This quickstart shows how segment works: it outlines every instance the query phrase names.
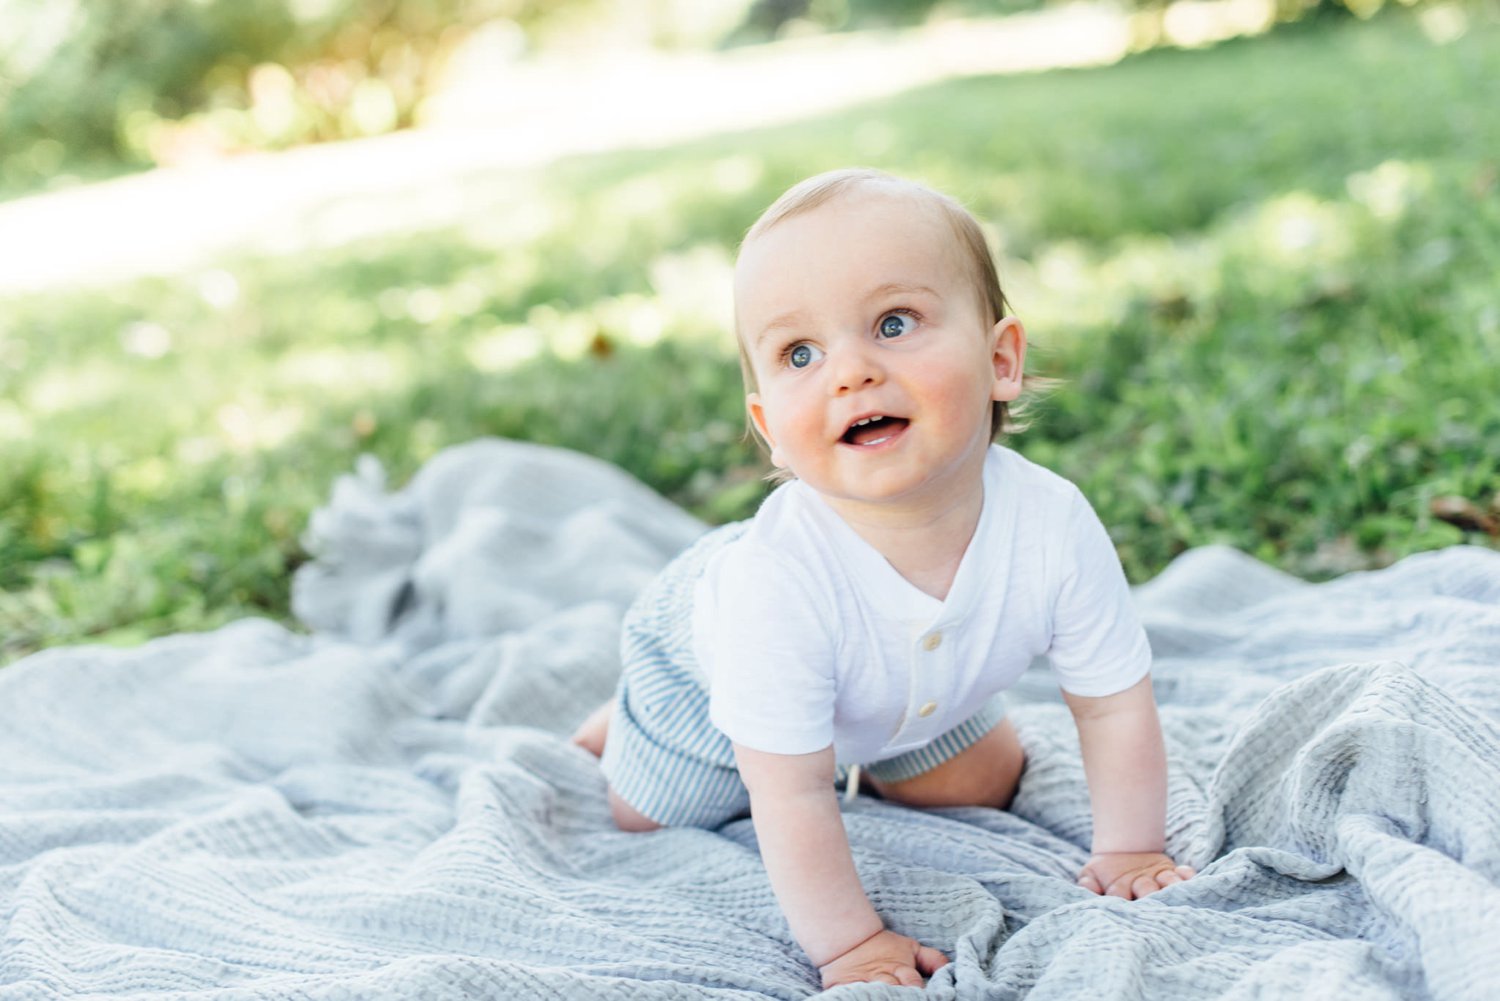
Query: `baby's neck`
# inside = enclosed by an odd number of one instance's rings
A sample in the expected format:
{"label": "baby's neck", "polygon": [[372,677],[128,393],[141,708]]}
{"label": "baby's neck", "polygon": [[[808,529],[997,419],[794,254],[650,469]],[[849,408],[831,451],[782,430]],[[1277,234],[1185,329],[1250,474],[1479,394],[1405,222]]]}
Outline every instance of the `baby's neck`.
{"label": "baby's neck", "polygon": [[947,498],[942,505],[905,508],[889,506],[856,506],[830,501],[836,512],[855,532],[885,558],[897,572],[919,590],[942,601],[947,597],[964,555],[977,527],[983,502],[983,482],[976,479],[972,490]]}

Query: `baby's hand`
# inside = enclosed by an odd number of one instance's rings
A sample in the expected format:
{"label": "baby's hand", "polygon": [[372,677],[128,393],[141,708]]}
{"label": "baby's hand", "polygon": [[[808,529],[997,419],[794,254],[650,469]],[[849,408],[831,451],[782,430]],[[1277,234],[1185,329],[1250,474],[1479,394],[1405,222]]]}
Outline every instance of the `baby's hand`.
{"label": "baby's hand", "polygon": [[823,989],[827,990],[842,984],[862,982],[877,982],[894,985],[921,987],[926,977],[950,961],[941,951],[924,946],[912,939],[887,930],[883,930],[820,968]]}
{"label": "baby's hand", "polygon": [[1077,881],[1079,885],[1095,893],[1131,899],[1139,899],[1167,886],[1191,878],[1195,873],[1191,867],[1175,864],[1173,860],[1164,854],[1151,852],[1127,853],[1096,853],[1085,866]]}

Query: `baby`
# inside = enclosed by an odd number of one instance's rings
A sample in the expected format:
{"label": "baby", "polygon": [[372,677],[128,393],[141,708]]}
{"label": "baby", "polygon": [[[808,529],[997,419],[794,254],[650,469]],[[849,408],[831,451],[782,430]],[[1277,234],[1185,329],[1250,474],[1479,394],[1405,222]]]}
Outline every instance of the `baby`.
{"label": "baby", "polygon": [[1194,874],[1164,854],[1166,759],[1149,677],[1151,654],[1114,549],[1094,511],[1073,484],[994,443],[1024,387],[1025,332],[1008,310],[981,229],[960,204],[917,184],[865,169],[811,177],[788,191],[750,228],[734,271],[736,322],[751,421],[785,480],[751,520],[712,531],[664,570],[626,617],[619,695],[581,727],[574,740],[602,755],[613,817],[622,830],[645,831],[668,825],[714,827],[749,811],[772,887],[796,938],[828,987],[859,980],[916,986],[949,960],[939,951],[886,928],[862,888],[852,860],[835,787],[857,788],[860,775],[885,800],[920,807],[1010,804],[1026,760],[998,698],[1039,654],[1046,654],[1077,724],[1093,812],[1093,852],[1077,882],[1094,892],[1136,899]]}

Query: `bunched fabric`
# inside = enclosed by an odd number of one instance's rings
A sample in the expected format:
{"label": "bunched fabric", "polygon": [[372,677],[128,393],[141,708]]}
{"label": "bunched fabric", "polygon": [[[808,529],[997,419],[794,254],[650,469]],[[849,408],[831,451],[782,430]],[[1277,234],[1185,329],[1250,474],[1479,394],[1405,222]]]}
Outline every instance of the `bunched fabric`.
{"label": "bunched fabric", "polygon": [[[637,592],[704,527],[613,468],[571,453],[487,440],[441,453],[403,490],[388,493],[373,463],[341,481],[308,530],[314,561],[298,575],[295,605],[311,636],[256,619],[125,650],[48,650],[0,672],[0,998],[802,998],[819,983],[791,938],[760,866],[750,821],[633,836],[612,829],[598,762],[565,736],[615,685],[622,613]],[[1089,844],[1088,801],[1071,721],[1043,664],[1007,696],[1030,761],[1013,810],[914,811],[862,797],[844,809],[857,867],[886,921],[954,957],[927,987],[934,998],[1493,998],[1500,968],[1500,553],[1460,546],[1321,585],[1303,584],[1228,548],[1192,550],[1135,594],[1151,639],[1170,760],[1169,849],[1201,874],[1140,903],[1097,898],[1071,883]],[[842,987],[846,998],[892,996],[890,987]]]}

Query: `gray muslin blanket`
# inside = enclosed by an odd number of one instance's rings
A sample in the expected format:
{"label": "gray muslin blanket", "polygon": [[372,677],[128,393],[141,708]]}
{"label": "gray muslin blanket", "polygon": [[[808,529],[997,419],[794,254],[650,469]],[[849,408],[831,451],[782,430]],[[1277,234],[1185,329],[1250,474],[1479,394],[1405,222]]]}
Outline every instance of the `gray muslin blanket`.
{"label": "gray muslin blanket", "polygon": [[[442,452],[403,490],[388,492],[373,461],[341,481],[306,533],[315,560],[297,573],[294,604],[310,636],[257,619],[126,649],[47,650],[0,673],[0,998],[802,998],[819,982],[790,937],[759,861],[751,823],[632,836],[612,829],[597,762],[565,736],[614,686],[619,617],[638,588],[704,527],[614,468],[573,453],[487,440]],[[1500,988],[1500,553],[1462,546],[1321,585],[1304,584],[1224,547],[1189,551],[1136,594],[1156,655],[1155,680],[1170,751],[1169,849],[1201,875],[1138,903],[1096,897],[1072,885],[1089,843],[1089,807],[1072,723],[1043,664],[1024,677],[1009,703],[1030,760],[1014,809],[918,812],[862,797],[844,809],[857,866],[887,923],[953,957],[926,987],[934,998],[1493,998]],[[916,996],[916,990],[854,984],[837,998]]]}

